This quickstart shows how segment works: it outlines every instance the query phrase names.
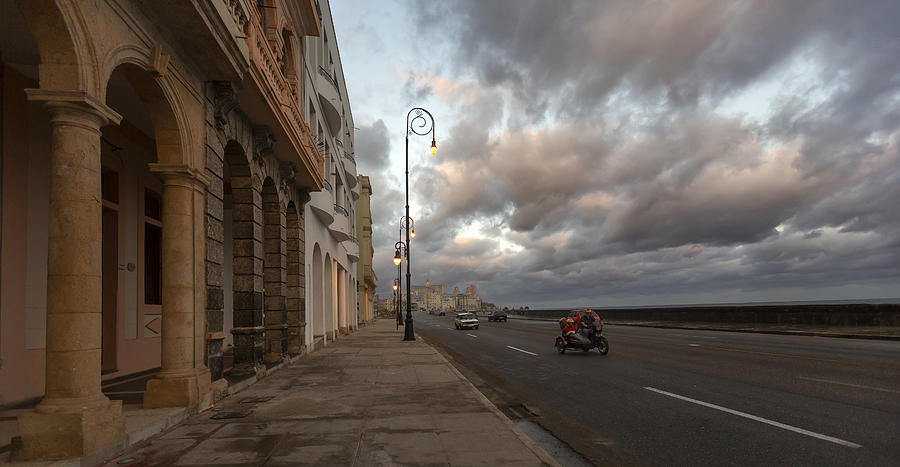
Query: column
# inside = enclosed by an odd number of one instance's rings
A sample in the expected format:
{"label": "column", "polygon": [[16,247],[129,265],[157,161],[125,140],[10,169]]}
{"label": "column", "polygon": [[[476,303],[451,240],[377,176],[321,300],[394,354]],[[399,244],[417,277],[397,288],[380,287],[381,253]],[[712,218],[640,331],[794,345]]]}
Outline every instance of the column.
{"label": "column", "polygon": [[49,214],[46,355],[46,385],[44,398],[34,411],[20,415],[18,421],[22,444],[13,454],[13,458],[21,460],[42,457],[63,457],[84,456],[124,437],[121,401],[111,401],[101,393],[101,340],[102,268],[100,127],[108,123],[118,123],[122,117],[84,92],[27,90],[29,100],[43,101],[50,114],[51,138],[50,210]]}
{"label": "column", "polygon": [[302,259],[303,253],[301,249],[301,232],[298,217],[295,209],[292,204],[288,209],[286,232],[287,242],[286,269],[287,273],[286,294],[285,298],[286,320],[288,329],[287,346],[287,351],[290,356],[296,356],[302,352],[303,340],[303,335],[301,311],[304,307],[303,298],[304,263]]}
{"label": "column", "polygon": [[264,188],[263,192],[264,234],[264,272],[265,304],[264,322],[265,328],[265,347],[264,362],[269,365],[280,363],[287,352],[287,334],[288,328],[286,318],[286,281],[287,277],[286,262],[285,212],[281,205],[278,195],[274,188],[268,189]]}
{"label": "column", "polygon": [[195,195],[205,192],[206,180],[202,174],[186,166],[162,164],[150,164],[151,171],[161,178],[164,186],[162,200],[162,306],[161,371],[148,382],[143,404],[145,408],[172,407],[198,407],[209,394],[210,376],[204,360],[203,348],[205,325],[205,310],[202,299],[205,285],[201,275],[198,282],[198,273],[204,267],[197,261],[205,255],[202,246],[198,247],[198,233],[203,231],[202,198]]}
{"label": "column", "polygon": [[258,186],[254,185],[250,167],[245,164],[230,165],[231,171],[233,226],[233,326],[231,330],[234,340],[233,367],[229,375],[233,377],[244,377],[264,375],[265,368],[262,363],[264,334],[263,317],[264,302],[263,289],[263,226],[262,195]]}

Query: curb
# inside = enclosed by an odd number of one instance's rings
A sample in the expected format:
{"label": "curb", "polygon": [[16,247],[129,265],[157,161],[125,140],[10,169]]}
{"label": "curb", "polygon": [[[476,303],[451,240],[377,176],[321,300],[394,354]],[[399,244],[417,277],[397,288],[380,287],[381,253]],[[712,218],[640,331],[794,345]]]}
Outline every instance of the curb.
{"label": "curb", "polygon": [[562,465],[551,456],[539,445],[531,438],[523,432],[505,415],[480,391],[456,367],[434,346],[424,338],[417,335],[417,340],[427,345],[450,367],[451,371],[455,374],[470,387],[480,401],[493,413],[502,420],[505,425],[545,464],[556,467],[562,467]]}
{"label": "curb", "polygon": [[[610,321],[605,321],[605,324],[616,326],[646,327],[651,328],[692,330],[765,334],[786,335],[858,339],[873,340],[884,340],[895,341],[900,340],[900,335],[874,335],[839,333],[834,333],[818,331],[750,329],[736,329],[670,325],[662,324],[626,323]],[[553,322],[558,320],[554,318],[544,318],[514,317],[513,319],[521,320]]]}

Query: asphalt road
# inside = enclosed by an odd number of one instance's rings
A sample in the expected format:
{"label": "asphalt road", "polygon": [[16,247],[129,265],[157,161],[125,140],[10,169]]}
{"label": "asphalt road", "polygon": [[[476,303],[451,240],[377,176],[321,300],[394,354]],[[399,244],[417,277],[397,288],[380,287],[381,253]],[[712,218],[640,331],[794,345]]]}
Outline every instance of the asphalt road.
{"label": "asphalt road", "polygon": [[523,403],[538,416],[533,419],[594,463],[661,465],[900,465],[900,342],[833,338],[645,328],[607,325],[603,332],[610,342],[609,356],[570,350],[560,356],[552,345],[559,330],[555,322],[514,320],[492,324],[482,317],[479,330],[454,330],[453,317],[416,314],[415,332],[443,351],[501,409]]}

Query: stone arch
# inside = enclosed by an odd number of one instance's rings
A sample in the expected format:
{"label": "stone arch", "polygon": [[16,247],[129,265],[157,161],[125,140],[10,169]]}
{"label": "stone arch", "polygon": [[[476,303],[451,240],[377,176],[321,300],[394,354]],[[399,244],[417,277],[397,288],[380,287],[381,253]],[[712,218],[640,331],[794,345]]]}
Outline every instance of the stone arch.
{"label": "stone arch", "polygon": [[305,329],[306,325],[305,308],[305,233],[302,213],[298,212],[296,205],[292,199],[288,204],[285,219],[286,223],[287,275],[285,309],[288,332],[288,341],[287,350],[289,355],[298,355],[305,344]]}
{"label": "stone arch", "polygon": [[[191,159],[185,149],[191,147],[192,136],[182,104],[170,75],[159,75],[160,70],[154,69],[150,62],[151,58],[149,50],[130,45],[115,48],[106,58],[104,68],[104,83],[108,83],[114,73],[118,71],[124,75],[141,98],[153,123],[156,143],[157,162],[165,164],[191,165]],[[107,86],[103,86],[101,98],[106,101]]]}
{"label": "stone arch", "polygon": [[90,35],[86,33],[87,29],[78,1],[30,0],[17,0],[16,4],[37,44],[42,61],[39,66],[40,88],[44,90],[70,91],[75,90],[84,91],[95,96],[100,95],[101,88],[98,84],[95,49]]}
{"label": "stone arch", "polygon": [[313,252],[311,276],[311,291],[312,297],[310,318],[312,322],[312,331],[314,339],[324,336],[325,332],[324,291],[324,267],[321,248],[317,242],[313,247]]}
{"label": "stone arch", "polygon": [[255,374],[261,367],[263,354],[263,312],[264,308],[263,249],[263,220],[261,187],[253,181],[256,177],[247,152],[239,142],[232,140],[226,144],[223,153],[223,195],[225,203],[230,202],[231,227],[233,251],[233,327],[231,331],[234,341],[234,358],[233,375]]}

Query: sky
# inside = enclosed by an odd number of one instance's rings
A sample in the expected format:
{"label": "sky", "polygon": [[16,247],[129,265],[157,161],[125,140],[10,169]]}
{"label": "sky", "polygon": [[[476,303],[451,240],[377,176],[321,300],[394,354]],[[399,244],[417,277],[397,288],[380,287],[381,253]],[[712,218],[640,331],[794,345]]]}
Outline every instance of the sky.
{"label": "sky", "polygon": [[379,1],[331,0],[332,15],[354,119],[358,170],[371,178],[374,256],[379,296],[388,298],[396,269],[392,261],[404,205],[405,118],[411,107],[424,107],[434,115],[438,154],[429,154],[430,138],[412,135],[409,141],[410,214],[417,228],[411,247],[413,284],[477,285],[482,299],[502,306],[539,308],[887,298],[900,297],[900,11],[895,0],[746,0],[564,1],[530,0]]}

